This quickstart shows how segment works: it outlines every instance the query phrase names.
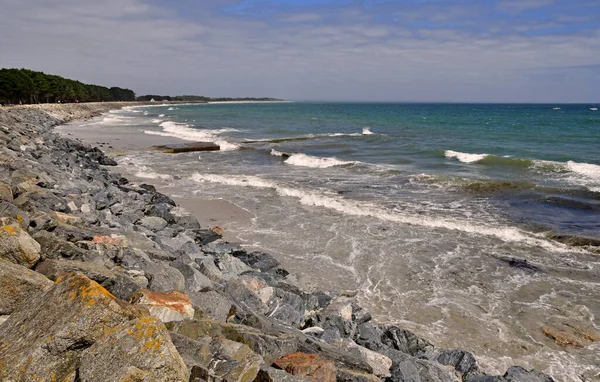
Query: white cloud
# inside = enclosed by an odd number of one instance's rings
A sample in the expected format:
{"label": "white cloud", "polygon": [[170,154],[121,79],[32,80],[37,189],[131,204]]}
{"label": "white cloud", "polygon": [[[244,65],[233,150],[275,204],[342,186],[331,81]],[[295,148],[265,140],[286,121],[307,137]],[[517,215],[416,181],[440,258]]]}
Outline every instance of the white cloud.
{"label": "white cloud", "polygon": [[[50,3],[27,0],[17,2],[0,0],[3,12],[0,16],[0,67],[26,67],[104,85],[130,87],[138,93],[200,94],[216,96],[272,96],[293,99],[385,99],[410,100],[553,101],[581,101],[592,94],[600,80],[585,72],[570,83],[559,83],[551,74],[571,66],[596,64],[600,45],[600,33],[593,31],[587,36],[541,37],[506,36],[486,37],[458,29],[420,29],[417,37],[413,29],[398,25],[373,23],[354,9],[344,13],[344,22],[307,24],[291,21],[274,27],[265,21],[244,19],[205,12],[194,20],[183,18],[170,11],[139,0],[108,0],[101,2],[62,0]],[[298,15],[299,19],[310,19],[307,13]]]}

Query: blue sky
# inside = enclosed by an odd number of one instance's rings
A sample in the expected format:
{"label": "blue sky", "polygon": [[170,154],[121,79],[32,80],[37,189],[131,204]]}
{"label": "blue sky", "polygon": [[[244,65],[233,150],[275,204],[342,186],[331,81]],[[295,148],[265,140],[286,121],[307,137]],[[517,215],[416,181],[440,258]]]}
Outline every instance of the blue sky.
{"label": "blue sky", "polygon": [[95,83],[130,87],[139,94],[198,94],[214,96],[270,96],[294,100],[366,100],[504,102],[600,102],[600,0],[530,0],[249,0],[177,1],[155,0],[0,0],[0,66],[30,68]]}

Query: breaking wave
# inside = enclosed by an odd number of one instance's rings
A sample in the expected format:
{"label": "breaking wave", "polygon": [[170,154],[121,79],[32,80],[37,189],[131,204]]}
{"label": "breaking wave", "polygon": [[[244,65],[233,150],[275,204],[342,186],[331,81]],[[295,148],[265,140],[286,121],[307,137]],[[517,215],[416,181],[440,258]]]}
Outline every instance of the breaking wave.
{"label": "breaking wave", "polygon": [[150,135],[154,135],[177,138],[190,141],[199,141],[212,142],[218,144],[220,147],[221,151],[227,151],[236,150],[240,147],[237,144],[228,142],[220,138],[219,135],[223,133],[235,131],[234,129],[226,129],[210,130],[191,128],[189,124],[178,123],[170,121],[162,122],[159,126],[162,127],[163,131],[159,131],[145,130],[144,133]]}
{"label": "breaking wave", "polygon": [[371,203],[354,201],[329,193],[304,190],[281,184],[254,176],[203,174],[196,172],[190,177],[192,181],[222,184],[227,186],[248,187],[263,189],[271,189],[281,196],[297,198],[301,204],[306,205],[326,208],[347,215],[370,217],[392,222],[431,228],[439,228],[464,232],[471,234],[495,237],[505,242],[520,242],[543,247],[557,251],[568,251],[572,250],[561,244],[551,242],[541,236],[521,230],[515,227],[503,226],[494,226],[469,222],[457,219],[428,217],[423,215],[407,214],[401,211],[389,210]]}
{"label": "breaking wave", "polygon": [[327,168],[331,167],[349,165],[356,164],[359,162],[344,161],[331,157],[317,157],[305,154],[299,153],[294,153],[290,154],[281,152],[273,149],[271,151],[271,155],[286,158],[284,162],[285,164],[304,167],[319,168]]}

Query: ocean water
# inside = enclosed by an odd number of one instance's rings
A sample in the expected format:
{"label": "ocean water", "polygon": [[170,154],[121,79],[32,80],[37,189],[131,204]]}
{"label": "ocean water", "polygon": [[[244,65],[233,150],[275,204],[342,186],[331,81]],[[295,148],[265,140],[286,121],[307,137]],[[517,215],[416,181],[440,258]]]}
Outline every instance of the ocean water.
{"label": "ocean water", "polygon": [[[395,322],[424,336],[440,347],[467,349],[476,355],[484,371],[501,373],[514,364],[547,372],[560,381],[588,381],[600,374],[600,347],[598,342],[579,347],[560,348],[542,330],[571,323],[596,331],[600,330],[600,248],[573,246],[550,238],[550,234],[600,240],[600,112],[588,110],[595,105],[532,105],[369,103],[243,103],[235,104],[172,105],[125,109],[91,122],[90,128],[126,127],[145,135],[175,137],[190,141],[212,141],[221,145],[222,151],[172,155],[141,151],[120,156],[120,171],[158,182],[168,195],[183,197],[219,198],[229,200],[253,215],[251,221],[233,222],[225,228],[236,235],[246,247],[275,254],[290,271],[305,274],[308,281],[322,290],[357,290],[360,303],[371,311],[377,321]],[[509,259],[525,259],[531,267],[511,267]]]}

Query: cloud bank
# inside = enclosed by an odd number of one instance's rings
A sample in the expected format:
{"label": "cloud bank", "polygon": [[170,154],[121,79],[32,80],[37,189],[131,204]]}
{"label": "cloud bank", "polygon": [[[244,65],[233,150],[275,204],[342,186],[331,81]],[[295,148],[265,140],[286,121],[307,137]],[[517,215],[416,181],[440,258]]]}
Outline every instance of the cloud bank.
{"label": "cloud bank", "polygon": [[0,66],[30,68],[102,85],[128,87],[140,94],[199,94],[213,96],[270,96],[296,100],[365,100],[519,102],[599,102],[600,82],[600,7],[596,1],[504,0],[485,2],[470,0],[409,0],[405,1],[363,0],[228,0],[224,1],[64,0],[0,0]]}

